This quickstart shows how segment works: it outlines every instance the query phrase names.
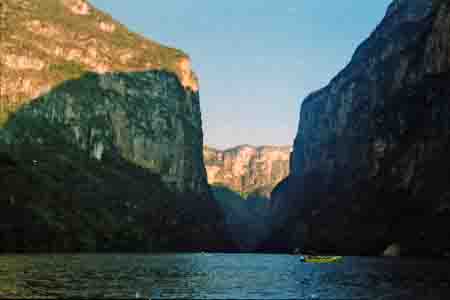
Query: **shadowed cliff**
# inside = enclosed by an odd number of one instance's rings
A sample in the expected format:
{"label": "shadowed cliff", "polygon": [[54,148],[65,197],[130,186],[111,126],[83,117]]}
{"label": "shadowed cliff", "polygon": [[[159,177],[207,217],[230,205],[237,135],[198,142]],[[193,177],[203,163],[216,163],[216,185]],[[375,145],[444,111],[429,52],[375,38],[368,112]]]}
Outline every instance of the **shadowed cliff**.
{"label": "shadowed cliff", "polygon": [[85,0],[6,0],[2,3],[2,46],[0,50],[0,117],[2,149],[0,203],[3,218],[1,222],[2,250],[45,251],[96,251],[105,250],[159,251],[223,249],[231,248],[223,234],[223,218],[209,191],[202,155],[203,138],[197,77],[191,69],[189,56],[178,49],[167,47],[134,33],[107,14],[98,10]]}
{"label": "shadowed cliff", "polygon": [[198,100],[195,93],[184,89],[175,76],[158,70],[144,73],[110,74],[105,75],[87,74],[76,80],[67,81],[49,93],[32,101],[12,115],[2,131],[1,191],[2,223],[3,251],[176,251],[229,250],[233,246],[227,242],[223,229],[223,217],[209,193],[202,157],[202,134]]}
{"label": "shadowed cliff", "polygon": [[225,217],[225,228],[228,236],[238,247],[241,252],[251,252],[257,250],[260,244],[268,238],[272,232],[272,226],[270,210],[268,209],[269,199],[255,196],[250,196],[244,199],[237,193],[225,186],[213,185],[211,188],[214,199],[219,205]]}
{"label": "shadowed cliff", "polygon": [[450,254],[449,233],[449,162],[447,156],[449,144],[449,105],[448,77],[450,56],[448,39],[450,19],[449,2],[427,0],[405,1],[396,0],[391,4],[384,19],[372,34],[357,50],[348,66],[333,79],[327,87],[310,95],[303,103],[298,133],[295,142],[289,179],[272,196],[272,201],[294,208],[283,229],[279,230],[267,244],[279,246],[289,250],[297,247],[314,252],[379,255],[390,245],[395,245],[403,255],[429,255],[444,256]]}
{"label": "shadowed cliff", "polygon": [[287,146],[262,146],[258,147],[247,145],[242,145],[221,151],[207,146],[203,146],[203,154],[209,182],[215,199],[219,204],[225,216],[226,229],[230,237],[239,247],[243,251],[254,251],[258,249],[260,244],[269,237],[274,228],[280,222],[275,222],[275,215],[271,206],[270,195],[274,186],[288,175],[290,153],[293,147]]}

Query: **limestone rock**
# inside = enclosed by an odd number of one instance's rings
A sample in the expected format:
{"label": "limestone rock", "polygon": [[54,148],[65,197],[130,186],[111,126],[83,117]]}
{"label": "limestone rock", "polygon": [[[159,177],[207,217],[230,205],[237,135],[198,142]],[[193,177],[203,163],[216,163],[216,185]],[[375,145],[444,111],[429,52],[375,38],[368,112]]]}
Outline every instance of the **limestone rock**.
{"label": "limestone rock", "polygon": [[64,5],[68,8],[69,8],[72,13],[78,15],[83,15],[81,16],[89,15],[91,11],[91,8],[87,2],[83,0],[61,0]]}
{"label": "limestone rock", "polygon": [[45,122],[63,132],[66,139],[101,160],[105,152],[115,149],[122,157],[162,175],[165,181],[179,192],[193,191],[207,194],[207,189],[202,154],[202,129],[197,79],[191,68],[189,57],[179,50],[166,47],[131,32],[121,24],[83,0],[50,0],[42,1],[20,0],[7,0],[2,3],[3,12],[2,23],[6,32],[0,50],[1,64],[0,125],[14,118],[7,126],[15,129],[19,140],[29,136],[36,141],[51,139],[45,132],[23,127],[23,120],[32,118],[35,122]]}
{"label": "limestone rock", "polygon": [[181,193],[190,192],[206,194],[208,190],[202,156],[202,128],[198,94],[184,88],[175,76],[165,72],[149,71],[140,73],[121,73],[100,75],[88,74],[79,79],[67,82],[44,96],[36,99],[27,106],[17,111],[7,124],[6,130],[15,136],[16,141],[56,143],[45,127],[55,128],[54,134],[63,136],[67,142],[79,147],[100,161],[106,153],[115,153],[131,162],[149,169],[162,176],[163,180]]}
{"label": "limestone rock", "polygon": [[[3,0],[1,15],[2,46],[0,48],[0,70],[2,86],[0,97],[0,124],[12,112],[48,91],[47,86],[54,87],[70,79],[79,78],[86,72],[106,73],[121,72],[138,72],[154,70],[166,71],[176,74],[185,87],[194,91],[198,91],[197,77],[191,69],[188,55],[177,49],[167,47],[132,32],[107,14],[100,11],[84,0],[47,0],[43,1],[25,0]],[[17,92],[16,83],[21,81],[24,77],[29,87],[18,87],[23,92]]]}
{"label": "limestone rock", "polygon": [[289,160],[292,147],[288,146],[266,146],[256,147],[247,145],[244,145],[222,151],[205,146],[203,150],[209,185],[222,185],[227,187],[236,192],[246,195],[254,193],[269,198],[273,187],[286,177],[289,171]]}

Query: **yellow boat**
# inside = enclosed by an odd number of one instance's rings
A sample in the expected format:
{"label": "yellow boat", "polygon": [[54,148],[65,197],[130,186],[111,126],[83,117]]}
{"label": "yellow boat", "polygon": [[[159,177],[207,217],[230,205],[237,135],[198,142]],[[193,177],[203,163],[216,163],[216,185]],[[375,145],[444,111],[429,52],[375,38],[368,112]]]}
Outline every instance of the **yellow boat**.
{"label": "yellow boat", "polygon": [[341,256],[300,256],[300,260],[303,262],[308,263],[334,263],[339,262],[343,260],[343,257]]}

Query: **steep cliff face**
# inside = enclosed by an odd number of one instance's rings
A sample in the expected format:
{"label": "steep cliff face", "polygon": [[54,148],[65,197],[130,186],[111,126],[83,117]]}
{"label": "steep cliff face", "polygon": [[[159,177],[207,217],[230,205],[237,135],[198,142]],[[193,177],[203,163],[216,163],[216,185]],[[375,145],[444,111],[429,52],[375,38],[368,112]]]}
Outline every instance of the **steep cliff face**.
{"label": "steep cliff face", "polygon": [[302,106],[299,129],[294,146],[291,174],[275,191],[272,199],[278,206],[295,207],[295,213],[290,215],[286,228],[277,234],[287,238],[289,246],[319,251],[361,254],[379,254],[391,244],[399,244],[405,254],[443,254],[449,252],[450,244],[448,240],[450,216],[448,195],[449,161],[446,154],[449,146],[449,90],[448,86],[450,57],[450,9],[448,1],[415,0],[411,1],[396,0],[391,4],[384,19],[367,40],[358,48],[349,65],[332,80],[328,86],[305,99]]}
{"label": "steep cliff face", "polygon": [[[82,0],[7,0],[2,2],[2,46],[0,50],[1,83],[0,106],[3,142],[8,145],[1,148],[21,166],[21,159],[31,160],[30,170],[19,168],[17,176],[35,175],[33,153],[28,153],[14,157],[14,153],[25,147],[36,149],[36,153],[52,153],[58,157],[74,152],[62,161],[71,166],[82,163],[75,158],[81,155],[88,166],[76,177],[62,175],[50,165],[45,165],[51,178],[65,178],[61,184],[83,201],[96,201],[84,195],[84,184],[79,184],[92,178],[94,187],[101,190],[116,189],[111,186],[118,180],[114,175],[127,177],[123,182],[135,181],[140,190],[144,188],[145,181],[156,176],[163,187],[148,182],[149,194],[153,195],[145,207],[148,216],[154,217],[159,211],[161,215],[156,218],[152,230],[167,234],[157,248],[172,251],[182,244],[183,249],[205,249],[225,241],[221,231],[222,217],[209,192],[202,154],[203,138],[197,78],[191,70],[188,56],[180,51],[160,45],[130,32],[122,25]],[[142,193],[117,193],[132,207],[141,207]],[[112,169],[111,176],[93,175],[103,166]],[[6,205],[13,191],[0,194]],[[177,245],[177,240],[185,242]]]}
{"label": "steep cliff face", "polygon": [[289,174],[289,160],[292,147],[288,146],[266,146],[256,147],[247,145],[243,145],[222,151],[204,146],[203,152],[208,178],[208,182],[212,185],[222,185],[227,187],[234,191],[244,195],[255,194],[269,198],[273,188],[283,179]]}
{"label": "steep cliff face", "polygon": [[[104,151],[110,151],[114,148],[126,159],[162,174],[164,181],[175,186],[181,193],[190,190],[206,193],[207,189],[201,153],[202,141],[202,128],[196,75],[191,71],[188,56],[179,50],[165,47],[131,32],[109,16],[99,11],[84,0],[50,0],[38,1],[24,0],[16,1],[8,0],[2,2],[2,22],[1,75],[0,113],[4,123],[20,110],[20,114],[7,126],[19,128],[22,119],[45,120],[51,123],[46,125],[66,130],[65,137],[98,159],[102,157]],[[29,132],[19,132],[16,137],[29,136]],[[31,102],[32,106],[20,109],[26,104]],[[25,126],[30,131],[32,126]],[[87,74],[93,72],[100,75]]]}
{"label": "steep cliff face", "polygon": [[[88,153],[100,161],[106,153],[118,155],[137,165],[141,166],[161,175],[164,181],[180,192],[207,193],[206,175],[202,159],[202,128],[198,93],[183,88],[176,76],[160,71],[149,71],[137,73],[120,73],[99,75],[93,73],[87,74],[78,79],[66,82],[48,94],[34,100],[28,105],[18,110],[7,123],[5,128],[15,141],[24,141],[30,143],[56,143],[55,136],[63,138],[68,142]],[[57,128],[56,132],[52,132],[49,128]]]}

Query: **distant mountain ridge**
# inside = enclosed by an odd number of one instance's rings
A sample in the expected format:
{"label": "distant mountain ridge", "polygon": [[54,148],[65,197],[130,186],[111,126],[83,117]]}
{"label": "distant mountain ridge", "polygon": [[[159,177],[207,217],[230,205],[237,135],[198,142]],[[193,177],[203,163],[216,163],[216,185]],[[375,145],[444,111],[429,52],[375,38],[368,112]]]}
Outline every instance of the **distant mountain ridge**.
{"label": "distant mountain ridge", "polygon": [[209,184],[214,185],[223,185],[238,193],[245,196],[251,194],[262,196],[269,198],[272,190],[279,182],[288,176],[289,172],[289,168],[290,154],[292,150],[292,146],[275,146],[271,145],[259,146],[245,144],[240,145],[224,150],[220,150],[207,146],[203,146],[203,154],[208,177]]}

